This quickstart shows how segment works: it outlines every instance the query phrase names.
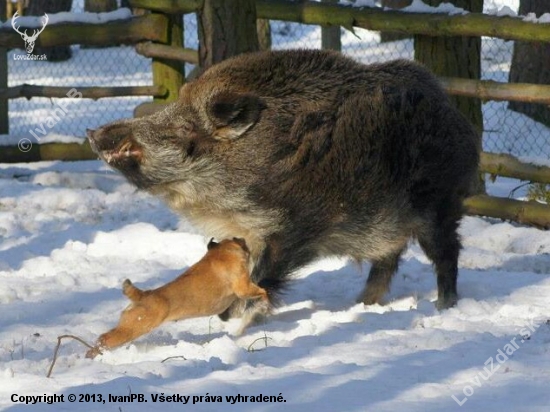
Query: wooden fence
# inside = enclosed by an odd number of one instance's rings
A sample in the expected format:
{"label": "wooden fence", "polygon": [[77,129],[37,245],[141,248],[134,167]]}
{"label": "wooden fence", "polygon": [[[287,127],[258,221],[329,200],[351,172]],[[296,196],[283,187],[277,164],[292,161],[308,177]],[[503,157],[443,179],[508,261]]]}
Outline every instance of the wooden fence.
{"label": "wooden fence", "polygon": [[[137,45],[143,42],[156,42],[172,49],[182,50],[183,39],[181,19],[174,18],[174,16],[155,12],[142,16],[138,16],[125,20],[117,20],[101,24],[79,23],[69,23],[51,24],[41,33],[36,42],[38,47],[61,46],[76,44],[91,46],[103,46],[115,44],[128,45]],[[10,27],[5,27],[0,30],[0,99],[0,119],[7,118],[7,99],[21,98],[44,97],[71,98],[66,93],[75,88],[86,98],[96,99],[108,97],[133,96],[153,96],[156,102],[169,102],[175,100],[183,83],[183,76],[178,64],[174,64],[174,59],[152,56],[153,85],[147,86],[119,87],[56,87],[24,84],[7,88],[7,61],[6,54],[9,49],[23,47],[23,42],[19,34]],[[0,123],[0,134],[8,134],[9,130],[7,121]],[[20,160],[21,156],[15,158]]]}
{"label": "wooden fence", "polygon": [[[95,98],[122,96],[151,95],[160,103],[174,100],[184,80],[178,65],[182,62],[199,63],[197,50],[183,49],[181,15],[198,11],[204,6],[202,0],[130,0],[133,7],[150,10],[152,14],[101,24],[86,24],[66,23],[49,26],[39,37],[37,44],[43,46],[78,44],[92,45],[121,44],[134,44],[138,53],[153,58],[153,86],[116,88],[79,88],[84,97]],[[413,35],[446,36],[488,36],[511,40],[550,42],[550,24],[541,24],[524,21],[520,18],[491,16],[478,13],[455,15],[412,13],[383,10],[379,8],[355,8],[327,2],[298,2],[287,0],[256,0],[257,18],[279,20],[332,27],[340,26],[350,30],[356,27],[365,29]],[[515,84],[454,78],[441,78],[442,85],[450,94],[480,98],[484,101],[491,100],[525,101],[533,103],[550,104],[550,86],[530,84]],[[550,206],[534,202],[524,202],[481,195],[466,200],[465,205],[470,214],[485,215],[513,220],[543,228],[550,228]],[[528,181],[550,184],[550,168],[525,164],[510,156],[482,152],[480,170],[489,174],[506,176]],[[59,145],[51,144],[23,153],[13,148],[4,151],[8,157],[0,155],[0,161],[25,161],[58,158],[70,160],[93,157],[87,146],[77,149],[71,146],[65,156]],[[22,85],[7,89],[7,82],[0,78],[0,120],[6,99],[37,96],[62,97],[67,88]],[[0,50],[21,47],[21,37],[10,28],[0,30]],[[6,59],[0,56],[0,66],[6,64]],[[0,67],[0,73],[7,73],[7,67]]]}

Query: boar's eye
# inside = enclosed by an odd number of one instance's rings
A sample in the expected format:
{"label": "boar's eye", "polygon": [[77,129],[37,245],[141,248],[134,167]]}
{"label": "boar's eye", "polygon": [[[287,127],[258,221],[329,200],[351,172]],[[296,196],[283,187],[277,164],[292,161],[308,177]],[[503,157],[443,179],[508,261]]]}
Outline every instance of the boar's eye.
{"label": "boar's eye", "polygon": [[196,141],[193,139],[192,139],[188,141],[188,145],[186,150],[188,158],[189,157],[190,157],[194,154],[196,147]]}

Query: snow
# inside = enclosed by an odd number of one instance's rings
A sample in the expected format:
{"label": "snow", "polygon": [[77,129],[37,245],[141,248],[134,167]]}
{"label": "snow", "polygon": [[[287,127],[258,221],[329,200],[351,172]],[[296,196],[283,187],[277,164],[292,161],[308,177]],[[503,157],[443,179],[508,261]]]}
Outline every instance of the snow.
{"label": "snow", "polygon": [[[126,8],[121,8],[114,11],[98,13],[84,12],[75,13],[67,12],[52,13],[48,15],[48,25],[71,22],[76,23],[80,23],[99,24],[111,21],[127,19],[132,17],[132,13],[130,9]],[[18,16],[17,21],[17,26],[24,28],[42,27],[43,23],[43,16]],[[3,23],[0,22],[0,27],[12,27],[12,20],[10,19]]]}
{"label": "snow", "polygon": [[[435,7],[426,4],[421,0],[413,0],[411,5],[400,9],[400,11],[414,13],[442,13],[451,15],[462,14],[467,14],[468,12],[461,8],[455,7],[452,3],[444,2]],[[374,0],[340,0],[339,4],[357,7],[365,7],[380,8],[378,2]],[[384,10],[392,10],[392,7],[385,7]]]}
{"label": "snow", "polygon": [[[457,7],[451,2],[442,2],[436,7],[428,5],[421,0],[412,0],[412,3],[408,6],[400,9],[400,11],[412,13],[439,13],[451,15],[462,15],[469,14],[467,10]],[[484,13],[490,15],[502,17],[519,17],[517,12],[519,5],[519,0],[512,0],[504,1],[508,4],[503,4],[498,0],[486,0],[484,3]],[[356,7],[361,7],[380,8],[380,2],[375,0],[340,0],[339,4]],[[523,16],[523,20],[528,22],[545,23],[550,23],[550,13],[545,13],[538,17],[533,13],[529,13],[525,16]],[[384,10],[393,10],[393,7],[384,7]]]}
{"label": "snow", "polygon": [[[354,302],[364,284],[369,265],[365,263],[362,269],[343,259],[320,260],[299,271],[280,308],[263,324],[251,328],[243,336],[234,336],[238,319],[225,324],[215,317],[169,323],[130,344],[91,360],[83,358],[86,348],[74,340],[63,340],[51,378],[45,378],[59,335],[74,334],[89,342],[116,324],[120,311],[129,303],[121,293],[121,282],[127,277],[143,288],[157,288],[203,256],[207,240],[170,212],[159,200],[134,189],[128,182],[98,161],[0,165],[0,332],[0,411],[22,406],[11,402],[12,394],[24,395],[63,394],[66,402],[55,406],[56,410],[72,410],[83,406],[90,411],[116,409],[139,411],[182,409],[177,403],[153,403],[151,395],[189,395],[189,407],[196,411],[227,410],[231,404],[225,396],[283,396],[285,410],[406,411],[457,410],[465,398],[468,410],[546,410],[550,397],[550,325],[546,324],[550,311],[550,232],[472,217],[465,217],[459,229],[465,246],[460,258],[459,301],[457,307],[440,313],[435,310],[436,287],[431,265],[415,242],[405,253],[386,305],[365,307]],[[148,403],[68,403],[68,394],[126,395],[143,394]],[[240,403],[239,410],[279,410],[279,403]],[[500,365],[498,350],[510,352],[512,339],[519,347]],[[215,407],[204,400],[206,395],[224,397]],[[493,358],[495,372],[486,379],[488,359]],[[52,410],[42,402],[32,406],[35,411]],[[204,399],[193,404],[193,395]]]}
{"label": "snow", "polygon": [[354,0],[356,1],[350,0],[339,0],[339,4],[345,5],[349,5],[355,7],[370,7],[374,8],[375,7],[379,7],[375,0]]}
{"label": "snow", "polygon": [[[320,259],[299,271],[281,306],[264,322],[235,337],[240,321],[221,322],[216,316],[169,323],[130,344],[91,360],[83,358],[87,348],[72,339],[63,340],[51,378],[47,378],[58,336],[70,333],[90,342],[115,325],[128,300],[121,294],[121,282],[128,277],[141,288],[154,288],[174,278],[205,254],[207,240],[188,223],[174,215],[160,200],[139,191],[99,161],[0,164],[0,411],[27,409],[24,396],[63,395],[65,401],[51,406],[42,401],[29,407],[35,412],[58,410],[117,411],[183,410],[302,411],[502,411],[548,411],[550,396],[550,232],[491,219],[464,217],[459,230],[464,244],[459,263],[459,301],[457,307],[439,313],[434,307],[437,291],[431,264],[415,242],[407,249],[385,305],[364,306],[354,303],[366,280],[369,264],[359,266],[344,259]],[[521,151],[522,159],[548,166],[548,158],[535,148],[548,144],[548,133],[536,134],[543,126],[507,109],[505,103],[490,102],[483,107],[503,116],[485,118],[484,149],[504,153],[519,141],[534,149]],[[94,67],[93,76],[83,72],[91,51],[77,49],[73,59],[61,67],[71,86],[150,83],[147,60],[135,55],[128,59],[135,71],[120,76],[121,67]],[[60,126],[76,123],[85,128],[130,115],[136,99],[117,99],[117,108],[101,117],[90,109],[95,102],[82,99],[71,101],[67,115],[39,142],[82,139],[57,132]],[[16,142],[41,125],[35,121],[50,116],[59,99],[27,102],[20,99],[10,102],[10,120],[27,134],[1,137],[0,142]],[[343,34],[347,54],[365,62],[391,59],[391,47],[378,44],[378,34],[362,30]],[[10,86],[16,83],[58,84],[55,74],[30,70],[16,71],[10,61]],[[526,190],[515,179],[499,178],[488,186],[489,194],[524,198]],[[300,40],[279,34],[290,26],[276,22],[277,47],[299,47],[301,41],[319,41],[319,30],[310,27]],[[510,62],[494,58],[482,60],[485,79],[503,80]],[[109,396],[142,395],[146,403],[109,400]],[[104,61],[116,60],[121,48],[101,49]],[[242,396],[272,396],[272,402],[244,402]],[[512,47],[510,41],[491,42],[491,52]],[[160,402],[160,396],[180,395],[179,402]],[[80,395],[95,395],[95,402],[78,402]],[[395,44],[410,51],[409,39]],[[37,68],[52,67],[46,63],[31,62]],[[491,5],[518,7],[496,1]],[[220,396],[222,403],[207,402]],[[74,393],[77,403],[67,399]]]}
{"label": "snow", "polygon": [[455,7],[452,3],[444,2],[440,4],[436,7],[430,6],[426,4],[421,0],[413,0],[411,5],[406,7],[400,10],[403,11],[413,13],[443,13],[451,15],[468,14],[468,11],[458,7]]}
{"label": "snow", "polygon": [[550,13],[545,13],[541,15],[541,16],[537,18],[535,13],[529,13],[522,19],[525,21],[537,23],[550,23]]}
{"label": "snow", "polygon": [[512,17],[517,17],[518,15],[516,11],[507,6],[503,6],[497,10],[495,14],[497,16],[501,17],[505,16]]}
{"label": "snow", "polygon": [[523,156],[519,157],[520,162],[528,163],[532,164],[536,166],[541,166],[550,167],[550,159],[547,158],[545,159],[541,157],[535,156]]}

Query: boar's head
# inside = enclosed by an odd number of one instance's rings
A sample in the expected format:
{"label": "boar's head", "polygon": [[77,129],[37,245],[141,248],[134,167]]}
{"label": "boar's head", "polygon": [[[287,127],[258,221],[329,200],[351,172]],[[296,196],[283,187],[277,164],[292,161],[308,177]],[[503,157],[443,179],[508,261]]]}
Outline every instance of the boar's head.
{"label": "boar's head", "polygon": [[96,130],[88,130],[87,135],[92,148],[105,162],[122,173],[131,182],[141,189],[152,189],[155,185],[183,182],[191,178],[197,180],[202,175],[212,174],[212,169],[216,167],[216,154],[224,145],[242,136],[259,121],[264,104],[260,98],[250,93],[225,90],[209,81],[204,84],[199,80],[194,83],[187,84],[181,90],[179,100],[158,113],[142,118],[120,120],[106,125]]}

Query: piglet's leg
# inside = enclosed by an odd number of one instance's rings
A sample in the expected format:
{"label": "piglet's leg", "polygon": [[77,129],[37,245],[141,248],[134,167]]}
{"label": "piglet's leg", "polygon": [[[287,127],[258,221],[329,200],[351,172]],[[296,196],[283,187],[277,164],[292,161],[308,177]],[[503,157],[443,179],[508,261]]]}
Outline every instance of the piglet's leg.
{"label": "piglet's leg", "polygon": [[251,282],[248,277],[243,279],[239,279],[233,286],[233,291],[238,298],[247,300],[250,299],[260,299],[269,304],[268,296],[266,290],[258,286]]}
{"label": "piglet's leg", "polygon": [[149,296],[147,298],[132,304],[122,312],[119,323],[116,327],[100,336],[96,344],[95,348],[90,350],[86,355],[88,357],[93,357],[98,354],[98,350],[115,348],[131,341],[149,332],[158,326],[166,319],[168,312],[168,305],[161,297]]}
{"label": "piglet's leg", "polygon": [[258,286],[251,282],[248,276],[240,279],[233,285],[233,291],[240,299],[247,300],[256,300],[255,311],[245,311],[241,319],[241,323],[236,335],[241,335],[251,323],[254,323],[258,317],[264,317],[269,311],[269,306],[270,308],[269,299],[266,290]]}

